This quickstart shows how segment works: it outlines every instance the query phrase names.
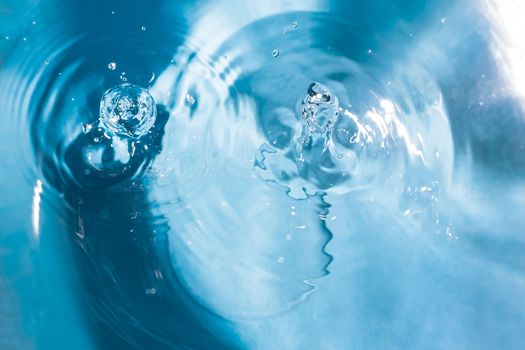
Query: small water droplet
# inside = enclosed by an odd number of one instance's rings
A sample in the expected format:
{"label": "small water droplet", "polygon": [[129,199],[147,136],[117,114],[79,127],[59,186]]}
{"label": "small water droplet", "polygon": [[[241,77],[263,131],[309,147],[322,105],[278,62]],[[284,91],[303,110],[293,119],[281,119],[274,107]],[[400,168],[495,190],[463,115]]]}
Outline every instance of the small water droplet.
{"label": "small water droplet", "polygon": [[35,21],[34,19],[32,22],[32,25],[36,25],[37,23],[36,19]]}
{"label": "small water droplet", "polygon": [[192,95],[188,94],[186,94],[185,98],[187,103],[192,106],[193,105],[195,104],[196,100]]}
{"label": "small water droplet", "polygon": [[272,56],[275,58],[279,56],[280,53],[279,50],[275,49],[272,51]]}
{"label": "small water droplet", "polygon": [[10,40],[10,38],[7,34],[5,37],[5,40]]}
{"label": "small water droplet", "polygon": [[108,65],[108,69],[112,70],[112,71],[116,69],[117,66],[115,62],[110,62]]}
{"label": "small water droplet", "polygon": [[115,15],[116,11],[114,10],[112,10],[111,13],[113,15]]}
{"label": "small water droplet", "polygon": [[145,294],[148,295],[155,295],[157,292],[155,288],[149,288],[145,290]]}
{"label": "small water droplet", "polygon": [[372,52],[372,49],[370,49],[366,52],[368,52],[368,54],[372,54],[373,50]]}
{"label": "small water droplet", "polygon": [[147,28],[144,26],[142,26],[141,29],[141,31],[146,31]]}
{"label": "small water droplet", "polygon": [[94,137],[93,140],[96,144],[97,143],[100,141],[99,137]]}
{"label": "small water droplet", "polygon": [[293,27],[296,28],[298,27],[298,22],[297,21],[293,21],[292,24]]}
{"label": "small water droplet", "polygon": [[27,38],[25,37],[22,38],[23,41],[27,41]]}
{"label": "small water droplet", "polygon": [[107,90],[101,99],[100,108],[100,120],[105,130],[112,135],[117,135],[134,138],[138,138],[146,134],[155,123],[156,115],[156,106],[154,100],[147,90],[139,86],[127,83],[116,86]]}
{"label": "small water droplet", "polygon": [[44,63],[45,65],[49,65],[50,61],[49,63],[49,60],[45,60]]}
{"label": "small water droplet", "polygon": [[441,18],[440,22],[441,20],[441,23],[445,24],[447,22],[447,18],[446,17],[442,17],[444,18]]}
{"label": "small water droplet", "polygon": [[85,123],[87,124],[82,124],[82,132],[85,134],[89,133],[89,132],[92,128],[93,126],[91,124]]}

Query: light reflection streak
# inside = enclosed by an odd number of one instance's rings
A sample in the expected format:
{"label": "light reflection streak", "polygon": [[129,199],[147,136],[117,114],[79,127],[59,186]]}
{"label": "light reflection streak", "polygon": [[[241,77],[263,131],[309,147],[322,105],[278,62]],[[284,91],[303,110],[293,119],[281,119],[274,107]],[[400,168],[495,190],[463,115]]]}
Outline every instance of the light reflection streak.
{"label": "light reflection streak", "polygon": [[521,0],[482,0],[483,11],[492,25],[492,48],[495,59],[499,67],[511,86],[511,93],[517,95],[521,100],[522,105],[525,107],[525,42],[523,39],[523,33],[525,33],[525,21],[523,21],[523,15],[525,12],[525,3]]}
{"label": "light reflection streak", "polygon": [[33,197],[32,204],[32,223],[34,235],[38,237],[40,233],[40,210],[41,196],[43,189],[42,184],[42,180],[38,179],[35,184]]}

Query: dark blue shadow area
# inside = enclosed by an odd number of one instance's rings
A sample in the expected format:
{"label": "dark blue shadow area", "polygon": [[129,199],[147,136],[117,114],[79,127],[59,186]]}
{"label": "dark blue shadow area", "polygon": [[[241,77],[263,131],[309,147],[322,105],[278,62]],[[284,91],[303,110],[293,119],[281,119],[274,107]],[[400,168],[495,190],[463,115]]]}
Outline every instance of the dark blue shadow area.
{"label": "dark blue shadow area", "polygon": [[[64,200],[45,197],[43,206],[52,207],[52,213],[63,216],[61,220],[49,216],[42,223],[40,255],[54,258],[42,266],[42,275],[53,274],[56,285],[73,283],[73,305],[86,328],[97,349],[224,349],[225,343],[213,335],[204,323],[211,317],[186,294],[171,269],[166,235],[169,229],[166,218],[152,216],[148,193],[148,181],[141,176],[161,150],[164,128],[170,114],[161,106],[152,132],[140,140],[130,161],[123,167],[100,172],[86,166],[82,151],[97,137],[108,145],[102,157],[110,162],[115,153],[101,131],[96,128],[86,134],[78,134],[71,143],[52,133],[65,121],[58,117],[50,122],[32,124],[33,145],[47,182],[64,195]],[[130,82],[146,86],[150,83],[152,72],[163,72],[183,40],[187,26],[182,14],[186,2],[180,1],[165,12],[167,1],[96,1],[67,3],[56,1],[41,6],[47,18],[60,17],[59,29],[66,36],[82,38],[60,58],[65,62],[81,59],[83,63],[73,77],[77,84],[84,84],[85,106],[79,120],[96,121],[100,99],[105,89],[122,82],[118,74],[108,75],[107,62],[115,61]],[[70,349],[72,339],[62,334],[66,304],[62,305],[45,299],[54,297],[43,291],[42,302],[46,305],[42,323],[47,326],[39,331],[38,349]],[[39,119],[45,109],[43,101],[37,101],[33,119]],[[37,90],[43,96],[49,96],[54,87],[50,84]],[[63,153],[62,158],[45,148],[55,147]],[[55,74],[62,73],[59,65]],[[63,270],[58,275],[54,269]]]}

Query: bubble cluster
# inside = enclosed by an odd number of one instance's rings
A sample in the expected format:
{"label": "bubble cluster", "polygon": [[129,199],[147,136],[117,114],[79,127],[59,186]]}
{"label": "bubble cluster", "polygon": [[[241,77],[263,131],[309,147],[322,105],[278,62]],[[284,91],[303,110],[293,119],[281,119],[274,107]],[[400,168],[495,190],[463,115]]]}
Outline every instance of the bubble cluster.
{"label": "bubble cluster", "polygon": [[139,138],[148,132],[155,122],[156,116],[156,106],[152,97],[147,90],[139,86],[129,83],[125,83],[111,88],[105,92],[101,100],[100,107],[100,121],[105,130],[114,135],[133,138]]}

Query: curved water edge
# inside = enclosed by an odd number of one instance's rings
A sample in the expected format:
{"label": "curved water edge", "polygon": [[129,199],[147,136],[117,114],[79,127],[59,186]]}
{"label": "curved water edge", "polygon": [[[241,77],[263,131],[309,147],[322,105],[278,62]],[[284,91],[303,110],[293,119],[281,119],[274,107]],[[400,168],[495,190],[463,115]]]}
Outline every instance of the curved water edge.
{"label": "curved water edge", "polygon": [[[60,22],[40,34],[42,49],[28,53],[22,38],[2,71],[9,130],[18,130],[2,140],[18,140],[24,157],[13,163],[26,177],[16,180],[32,194],[34,250],[50,253],[54,245],[38,245],[60,232],[66,243],[54,243],[71,254],[82,301],[79,308],[101,347],[150,347],[239,348],[370,347],[392,344],[406,348],[504,344],[509,348],[520,348],[519,325],[524,322],[520,252],[524,246],[520,217],[523,200],[522,106],[516,82],[508,84],[497,58],[484,8],[462,4],[462,11],[429,2],[427,9],[371,3],[367,5],[332,3],[337,11],[288,11],[317,8],[314,2],[301,5],[257,6],[241,20],[228,22],[228,13],[211,20],[204,13],[223,3],[207,4],[198,12],[185,14],[193,25],[165,33],[161,24],[136,23],[130,38],[78,35],[60,31]],[[99,123],[100,99],[109,88],[128,83],[143,87],[156,103],[157,119],[134,135],[131,128],[108,132],[114,125]],[[311,124],[320,104],[334,100],[332,124]],[[307,104],[313,82],[322,91],[314,109]],[[496,322],[500,319],[510,320],[506,328]]]}

